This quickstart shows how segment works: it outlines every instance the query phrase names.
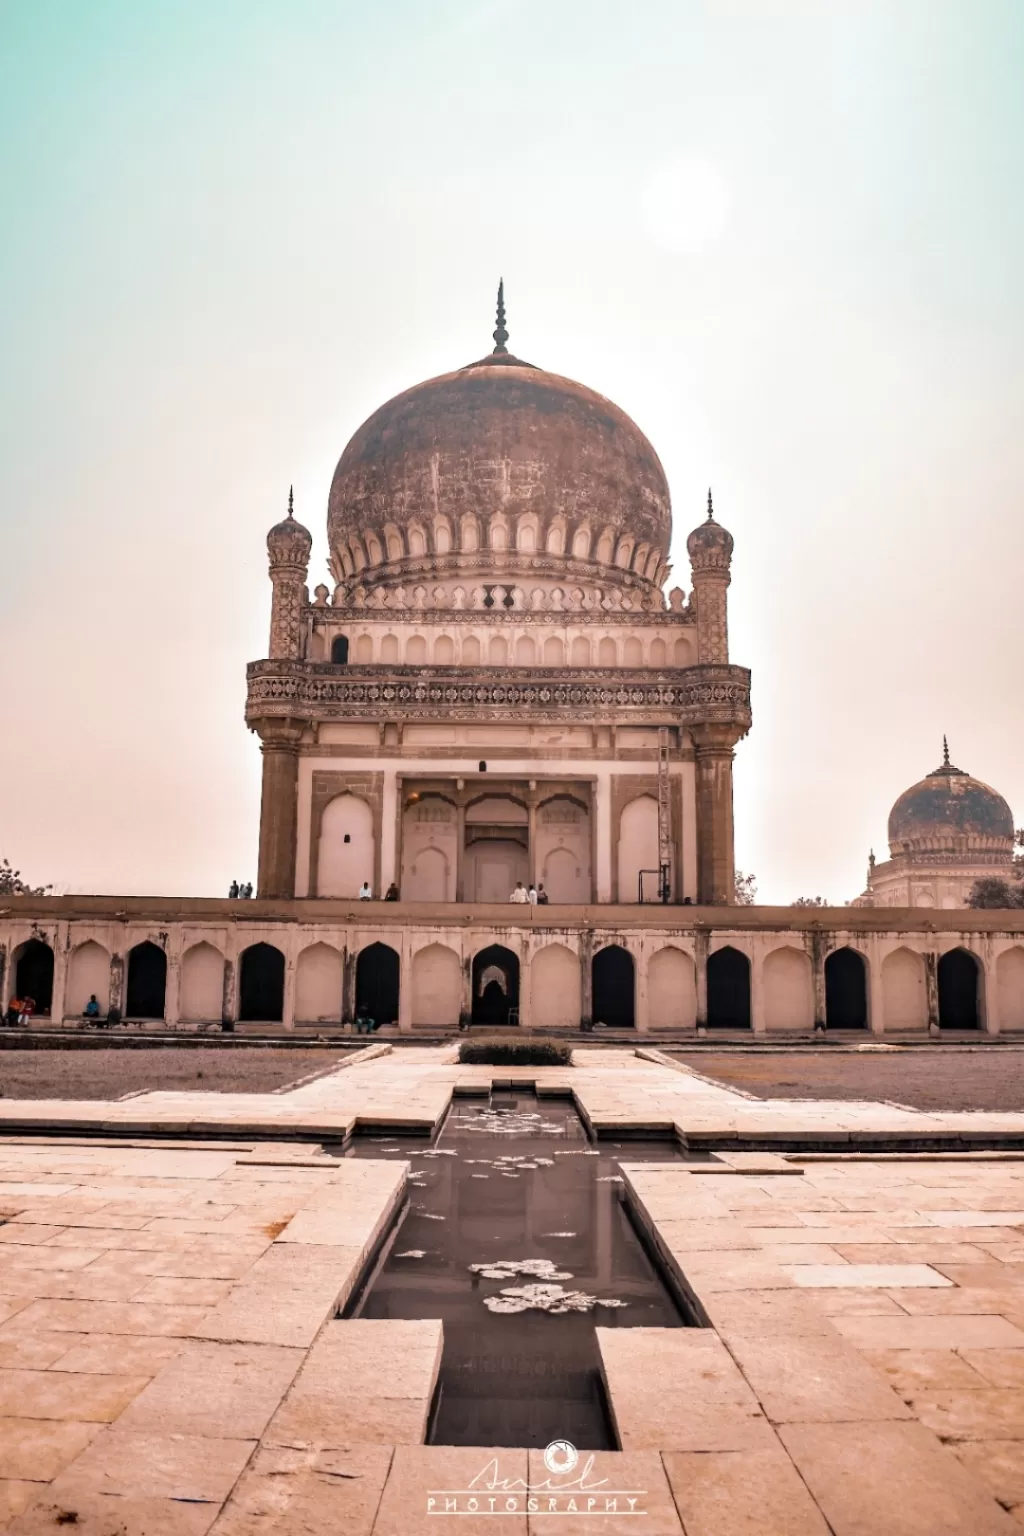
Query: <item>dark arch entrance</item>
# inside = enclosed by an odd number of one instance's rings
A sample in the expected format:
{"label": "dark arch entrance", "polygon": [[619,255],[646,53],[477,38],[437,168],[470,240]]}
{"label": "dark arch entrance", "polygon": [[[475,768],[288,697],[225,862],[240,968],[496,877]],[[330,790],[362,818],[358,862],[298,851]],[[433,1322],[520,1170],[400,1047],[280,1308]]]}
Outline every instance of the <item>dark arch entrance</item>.
{"label": "dark arch entrance", "polygon": [[492,945],[479,952],[472,961],[472,1002],[471,1023],[503,1027],[508,1025],[511,1010],[515,1009],[518,1020],[520,973],[519,960],[512,951],[500,945]]}
{"label": "dark arch entrance", "polygon": [[751,1027],[751,999],[750,966],[747,956],[729,945],[714,952],[709,958],[707,966],[707,987],[708,1027],[714,1027],[747,1029]]}
{"label": "dark arch entrance", "polygon": [[52,1006],[54,965],[54,954],[49,944],[39,939],[30,939],[23,946],[16,962],[14,994],[20,999],[33,998],[35,1015],[49,1014]]}
{"label": "dark arch entrance", "polygon": [[243,951],[240,960],[239,995],[239,1021],[281,1022],[283,1018],[285,959],[281,951],[267,943],[258,943]]}
{"label": "dark arch entrance", "polygon": [[126,988],[125,1017],[137,1019],[163,1019],[165,1010],[166,955],[163,949],[147,940],[135,947],[128,953]]}
{"label": "dark arch entrance", "polygon": [[980,972],[977,960],[966,950],[959,948],[940,956],[937,969],[939,1020],[940,1027],[954,1029],[978,1029],[980,1022],[979,1011],[979,986]]}
{"label": "dark arch entrance", "polygon": [[397,1022],[399,1013],[400,966],[398,953],[388,945],[377,942],[360,951],[356,966],[356,1008],[357,1014],[371,1017],[378,1025]]}
{"label": "dark arch entrance", "polygon": [[347,636],[336,636],[332,642],[331,655],[331,663],[337,665],[347,665],[349,652],[349,641]]}
{"label": "dark arch entrance", "polygon": [[848,945],[828,954],[824,965],[826,1010],[826,1025],[831,1028],[865,1028],[868,1023],[866,969],[863,957]]}
{"label": "dark arch entrance", "polygon": [[620,945],[609,945],[598,951],[592,960],[592,1010],[594,1020],[613,1028],[633,1028],[635,1024],[635,968],[632,956]]}

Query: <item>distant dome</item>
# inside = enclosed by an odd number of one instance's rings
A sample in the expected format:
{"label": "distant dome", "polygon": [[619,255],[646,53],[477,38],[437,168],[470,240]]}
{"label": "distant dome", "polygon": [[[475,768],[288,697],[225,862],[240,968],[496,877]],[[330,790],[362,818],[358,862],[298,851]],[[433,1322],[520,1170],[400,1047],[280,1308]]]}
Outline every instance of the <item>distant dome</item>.
{"label": "distant dome", "polygon": [[887,824],[891,855],[943,851],[964,854],[986,850],[1013,851],[1014,823],[1009,804],[995,790],[951,764],[946,749],[942,765],[903,793],[893,805]]}
{"label": "distant dome", "polygon": [[501,350],[474,364],[414,386],[380,407],[352,437],[336,469],[329,496],[328,533],[335,579],[393,583],[433,570],[488,575],[530,571],[563,580],[587,578],[642,586],[663,580],[671,535],[670,497],[664,470],[650,441],[618,406],[585,386],[526,363]]}

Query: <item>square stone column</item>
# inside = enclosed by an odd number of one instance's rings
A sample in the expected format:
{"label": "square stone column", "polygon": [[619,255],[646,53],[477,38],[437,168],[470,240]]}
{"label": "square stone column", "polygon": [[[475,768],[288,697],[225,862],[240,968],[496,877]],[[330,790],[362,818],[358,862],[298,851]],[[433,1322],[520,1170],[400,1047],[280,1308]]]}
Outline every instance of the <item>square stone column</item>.
{"label": "square stone column", "polygon": [[380,883],[379,897],[383,897],[392,882],[399,883],[401,874],[400,860],[401,856],[399,829],[399,777],[394,770],[385,769],[382,776]]}
{"label": "square stone column", "polygon": [[594,876],[597,903],[610,903],[612,899],[612,862],[611,795],[610,770],[599,772],[594,785],[593,811],[595,827],[596,865]]}
{"label": "square stone column", "polygon": [[303,727],[299,720],[270,719],[256,722],[262,739],[263,770],[259,850],[258,897],[292,898],[296,891],[298,747]]}

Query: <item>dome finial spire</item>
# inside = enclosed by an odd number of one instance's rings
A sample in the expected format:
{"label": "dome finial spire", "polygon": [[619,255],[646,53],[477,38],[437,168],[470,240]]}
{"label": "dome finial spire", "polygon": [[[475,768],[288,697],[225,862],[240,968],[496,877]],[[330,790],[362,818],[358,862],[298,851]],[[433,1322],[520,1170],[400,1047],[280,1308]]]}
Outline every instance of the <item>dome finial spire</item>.
{"label": "dome finial spire", "polygon": [[944,733],[943,738],[943,766],[947,768],[950,766],[950,758],[947,737]]}
{"label": "dome finial spire", "polygon": [[507,348],[505,344],[509,338],[505,325],[505,312],[503,286],[503,277],[499,282],[497,301],[497,325],[492,337],[496,343],[493,355],[507,354]]}
{"label": "dome finial spire", "polygon": [[707,501],[707,521],[709,522],[713,521],[713,512],[712,491],[709,486]]}
{"label": "dome finial spire", "polygon": [[290,520],[294,520],[294,502],[293,485],[291,485],[289,489],[288,508],[288,517]]}

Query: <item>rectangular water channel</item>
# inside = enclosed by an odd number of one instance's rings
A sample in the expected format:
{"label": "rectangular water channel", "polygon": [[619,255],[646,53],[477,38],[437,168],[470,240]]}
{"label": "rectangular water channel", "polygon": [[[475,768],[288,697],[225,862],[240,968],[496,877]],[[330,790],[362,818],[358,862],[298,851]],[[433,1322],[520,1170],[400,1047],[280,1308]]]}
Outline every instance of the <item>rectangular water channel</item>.
{"label": "rectangular water channel", "polygon": [[495,1092],[486,1100],[455,1100],[436,1143],[419,1151],[393,1137],[360,1138],[349,1155],[408,1158],[412,1166],[409,1202],[366,1283],[345,1315],[397,1319],[441,1318],[445,1336],[439,1383],[428,1439],[434,1444],[542,1447],[559,1438],[587,1450],[615,1448],[600,1378],[595,1327],[682,1327],[692,1320],[683,1314],[642,1244],[623,1203],[618,1161],[674,1161],[677,1155],[671,1142],[647,1140],[592,1145],[572,1104],[520,1092]]}

